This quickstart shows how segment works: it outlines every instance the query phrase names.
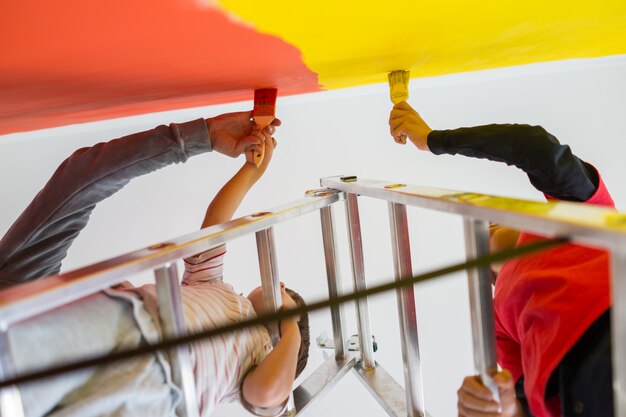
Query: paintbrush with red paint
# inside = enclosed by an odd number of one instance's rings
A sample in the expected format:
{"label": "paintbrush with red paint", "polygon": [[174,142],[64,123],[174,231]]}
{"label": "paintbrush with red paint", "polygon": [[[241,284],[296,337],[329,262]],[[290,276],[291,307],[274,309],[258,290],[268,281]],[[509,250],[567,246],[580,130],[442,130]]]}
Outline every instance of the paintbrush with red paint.
{"label": "paintbrush with red paint", "polygon": [[[275,118],[275,112],[277,93],[277,88],[266,88],[264,89],[257,89],[254,93],[254,98],[253,119],[259,128],[262,130],[269,126]],[[263,161],[265,149],[264,143],[261,148],[261,152],[253,152],[252,158],[248,157],[248,162],[253,163],[258,168]]]}

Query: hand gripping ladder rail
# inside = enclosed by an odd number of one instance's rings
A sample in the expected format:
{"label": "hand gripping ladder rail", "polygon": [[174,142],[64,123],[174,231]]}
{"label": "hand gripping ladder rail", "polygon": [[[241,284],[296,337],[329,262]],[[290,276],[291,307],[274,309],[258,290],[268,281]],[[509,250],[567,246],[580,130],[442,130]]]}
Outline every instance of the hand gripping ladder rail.
{"label": "hand gripping ladder rail", "polygon": [[[388,200],[392,246],[396,281],[410,278],[412,274],[406,204],[453,213],[464,217],[467,258],[480,257],[488,252],[488,221],[553,237],[567,237],[575,242],[608,248],[611,252],[613,296],[612,328],[614,380],[616,416],[626,417],[626,355],[621,354],[626,344],[626,283],[618,278],[626,276],[626,215],[601,207],[593,207],[570,203],[541,203],[368,180],[346,182],[340,176],[321,179],[322,186],[328,188],[307,193],[306,198],[259,213],[243,217],[178,238],[67,273],[0,291],[0,379],[9,380],[16,375],[10,349],[8,328],[16,323],[120,283],[133,274],[148,269],[155,271],[159,312],[165,336],[184,335],[185,331],[175,260],[192,255],[246,234],[255,233],[266,306],[273,312],[281,306],[277,264],[272,225],[315,211],[320,210],[329,297],[339,297],[338,257],[332,205],[345,199],[355,292],[366,287],[357,195]],[[405,390],[373,359],[367,297],[356,301],[360,350],[360,355],[349,354],[346,344],[342,305],[331,307],[335,354],[295,389],[289,403],[288,415],[300,414],[352,369],[390,416],[427,416],[424,405],[413,287],[407,286],[396,290],[405,378]],[[492,376],[496,371],[495,341],[491,291],[487,266],[468,271],[475,365],[485,384],[494,389]],[[169,352],[175,382],[184,390],[184,400],[177,411],[180,416],[194,417],[198,415],[193,377],[188,348],[177,348]],[[0,417],[24,416],[18,386],[9,386],[0,390]],[[273,343],[278,341],[277,327],[269,327]]]}

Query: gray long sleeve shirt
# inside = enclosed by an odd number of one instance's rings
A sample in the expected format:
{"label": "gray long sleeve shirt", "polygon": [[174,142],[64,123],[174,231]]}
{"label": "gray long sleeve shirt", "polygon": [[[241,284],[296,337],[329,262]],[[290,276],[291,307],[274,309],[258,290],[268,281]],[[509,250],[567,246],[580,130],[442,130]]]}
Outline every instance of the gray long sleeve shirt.
{"label": "gray long sleeve shirt", "polygon": [[186,123],[163,126],[78,150],[62,163],[52,177],[6,233],[0,242],[0,289],[20,283],[59,273],[62,261],[74,240],[86,225],[96,204],[110,196],[122,188],[133,178],[159,169],[173,163],[185,162],[188,157],[212,150],[207,125],[203,118]]}

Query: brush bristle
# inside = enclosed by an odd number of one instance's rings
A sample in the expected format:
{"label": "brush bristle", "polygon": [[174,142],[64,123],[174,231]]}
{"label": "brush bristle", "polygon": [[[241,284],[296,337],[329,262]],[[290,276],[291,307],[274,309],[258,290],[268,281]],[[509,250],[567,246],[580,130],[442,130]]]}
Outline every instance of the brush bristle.
{"label": "brush bristle", "polygon": [[277,88],[268,88],[266,89],[261,89],[255,90],[254,97],[253,118],[256,124],[262,128],[266,127],[274,120],[275,114],[275,109],[277,94]]}
{"label": "brush bristle", "polygon": [[274,106],[276,102],[277,94],[277,88],[268,88],[266,89],[259,89],[255,90],[254,95],[254,104],[255,108],[258,106]]}
{"label": "brush bristle", "polygon": [[408,99],[409,95],[408,91],[408,87],[410,76],[410,71],[400,70],[396,70],[398,71],[393,71],[388,74],[388,78],[390,90],[390,95],[391,101],[395,104],[399,103]]}

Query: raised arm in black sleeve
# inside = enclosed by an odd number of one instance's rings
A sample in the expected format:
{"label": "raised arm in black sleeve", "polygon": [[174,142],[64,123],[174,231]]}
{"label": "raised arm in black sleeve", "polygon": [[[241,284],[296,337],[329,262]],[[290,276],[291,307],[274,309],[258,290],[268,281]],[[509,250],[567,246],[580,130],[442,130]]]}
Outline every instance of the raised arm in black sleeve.
{"label": "raised arm in black sleeve", "polygon": [[544,193],[562,200],[577,201],[585,201],[593,195],[597,188],[599,180],[595,169],[574,155],[568,145],[561,145],[555,137],[539,126],[509,124],[501,125],[490,125],[450,130],[433,130],[428,137],[428,146],[433,154],[460,154],[466,156],[487,159],[513,165],[525,171],[533,186]]}

